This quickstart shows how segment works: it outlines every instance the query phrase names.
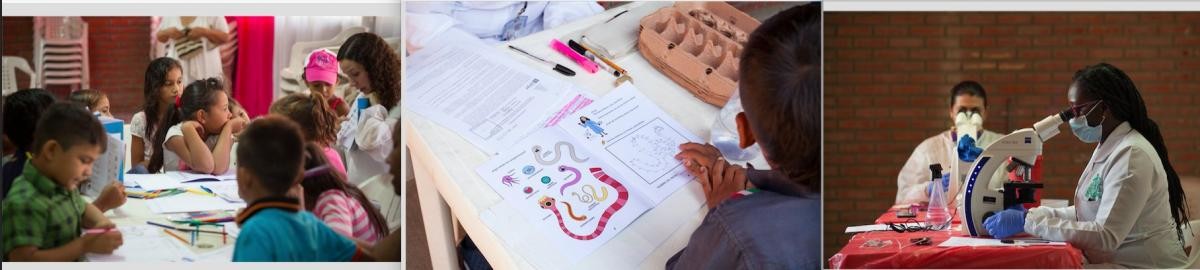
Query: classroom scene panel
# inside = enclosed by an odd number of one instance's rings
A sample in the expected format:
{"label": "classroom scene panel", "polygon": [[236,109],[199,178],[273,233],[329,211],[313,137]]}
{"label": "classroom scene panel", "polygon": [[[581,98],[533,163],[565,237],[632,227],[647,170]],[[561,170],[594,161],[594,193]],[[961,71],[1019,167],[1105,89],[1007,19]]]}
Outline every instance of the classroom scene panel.
{"label": "classroom scene panel", "polygon": [[828,12],[825,19],[824,168],[824,266],[831,268],[1196,268],[1199,256],[1196,245],[1200,230],[1200,144],[1200,110],[1194,104],[1200,101],[1200,12]]}
{"label": "classroom scene panel", "polygon": [[820,254],[821,2],[553,2],[405,2],[405,71],[402,125],[414,172],[406,184],[409,234],[406,262],[409,269],[644,269],[753,268],[769,265],[790,269],[819,269],[824,264]]}
{"label": "classroom scene panel", "polygon": [[65,17],[3,17],[3,172],[2,207],[3,261],[164,262],[303,262],[400,261],[402,244],[402,196],[399,121],[401,17],[185,16]]}

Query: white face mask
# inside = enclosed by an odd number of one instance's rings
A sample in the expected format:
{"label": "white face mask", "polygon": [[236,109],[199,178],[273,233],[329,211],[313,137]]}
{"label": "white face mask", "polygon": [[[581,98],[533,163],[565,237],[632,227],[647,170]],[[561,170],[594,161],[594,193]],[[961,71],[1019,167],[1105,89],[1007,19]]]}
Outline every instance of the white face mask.
{"label": "white face mask", "polygon": [[[1082,142],[1089,143],[1096,143],[1100,141],[1102,136],[1103,127],[1102,123],[1096,126],[1089,126],[1086,117],[1091,114],[1102,101],[1095,105],[1086,113],[1069,120],[1069,124],[1074,135],[1079,138]],[[1101,123],[1106,119],[1106,115],[1101,121]]]}
{"label": "white face mask", "polygon": [[957,135],[959,137],[966,135],[973,137],[973,138],[978,136],[978,132],[982,127],[983,121],[982,117],[979,113],[966,111],[960,111],[955,118],[955,123]]}

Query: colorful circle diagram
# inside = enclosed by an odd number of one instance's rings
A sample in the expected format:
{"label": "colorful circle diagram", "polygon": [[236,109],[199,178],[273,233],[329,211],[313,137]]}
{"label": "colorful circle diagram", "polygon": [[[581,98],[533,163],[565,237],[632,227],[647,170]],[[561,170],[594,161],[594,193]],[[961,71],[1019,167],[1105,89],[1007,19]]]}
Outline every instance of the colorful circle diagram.
{"label": "colorful circle diagram", "polygon": [[523,190],[525,194],[529,194],[533,192],[533,189],[531,187],[527,186],[523,189]]}
{"label": "colorful circle diagram", "polygon": [[532,175],[535,171],[535,167],[534,167],[531,165],[527,165],[523,167],[522,172],[527,175]]}
{"label": "colorful circle diagram", "polygon": [[544,176],[541,178],[541,182],[544,184],[549,184],[551,182],[551,178],[548,176]]}

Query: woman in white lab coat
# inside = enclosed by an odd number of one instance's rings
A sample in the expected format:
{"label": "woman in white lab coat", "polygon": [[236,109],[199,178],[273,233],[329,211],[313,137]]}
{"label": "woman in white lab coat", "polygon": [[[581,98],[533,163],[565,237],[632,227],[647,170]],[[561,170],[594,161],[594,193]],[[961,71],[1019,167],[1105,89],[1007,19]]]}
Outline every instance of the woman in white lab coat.
{"label": "woman in white lab coat", "polygon": [[1072,131],[1082,142],[1098,144],[1078,183],[1073,206],[1062,208],[1037,207],[1029,210],[1009,209],[986,219],[985,226],[995,238],[1004,238],[1023,232],[1054,241],[1065,241],[1083,250],[1089,267],[1172,268],[1187,267],[1183,237],[1193,237],[1179,225],[1189,222],[1185,196],[1178,175],[1170,163],[1160,129],[1148,116],[1146,106],[1137,88],[1124,72],[1112,65],[1102,63],[1084,68],[1076,73],[1068,94],[1075,117],[1069,121]]}
{"label": "woman in white lab coat", "polygon": [[359,33],[351,36],[339,48],[337,58],[341,71],[348,76],[351,87],[359,90],[358,94],[349,105],[351,112],[340,124],[338,135],[338,145],[346,154],[348,180],[354,184],[359,184],[375,176],[386,175],[387,169],[386,158],[392,150],[393,139],[391,129],[398,122],[400,93],[400,58],[397,52],[381,37],[373,33]]}

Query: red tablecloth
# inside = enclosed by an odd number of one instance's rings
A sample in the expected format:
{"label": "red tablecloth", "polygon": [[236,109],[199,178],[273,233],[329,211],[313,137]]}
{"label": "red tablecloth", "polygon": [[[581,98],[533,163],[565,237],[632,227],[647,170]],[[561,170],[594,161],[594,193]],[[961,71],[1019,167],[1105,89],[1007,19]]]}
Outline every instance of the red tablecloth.
{"label": "red tablecloth", "polygon": [[[835,269],[874,268],[1027,268],[1035,269],[1056,268],[1082,268],[1083,257],[1082,252],[1069,244],[1062,246],[1038,245],[1002,247],[956,247],[944,248],[936,246],[954,235],[962,236],[960,231],[923,232],[897,233],[893,231],[878,231],[856,234],[841,251],[829,259],[829,267]],[[910,238],[930,237],[933,245],[925,246],[917,246],[911,243]],[[880,247],[870,247],[863,245],[870,240],[891,241],[888,245]]]}
{"label": "red tablecloth", "polygon": [[[901,208],[896,207],[890,208],[878,218],[875,220],[875,224],[884,224],[889,222],[894,223],[899,223],[910,222],[910,219],[914,219],[918,222],[925,222],[925,217],[926,211],[922,210],[917,213],[915,218],[901,218],[897,217],[897,212],[904,209],[908,209],[908,207],[899,207]],[[952,210],[952,224],[961,224],[961,217],[956,212]]]}

